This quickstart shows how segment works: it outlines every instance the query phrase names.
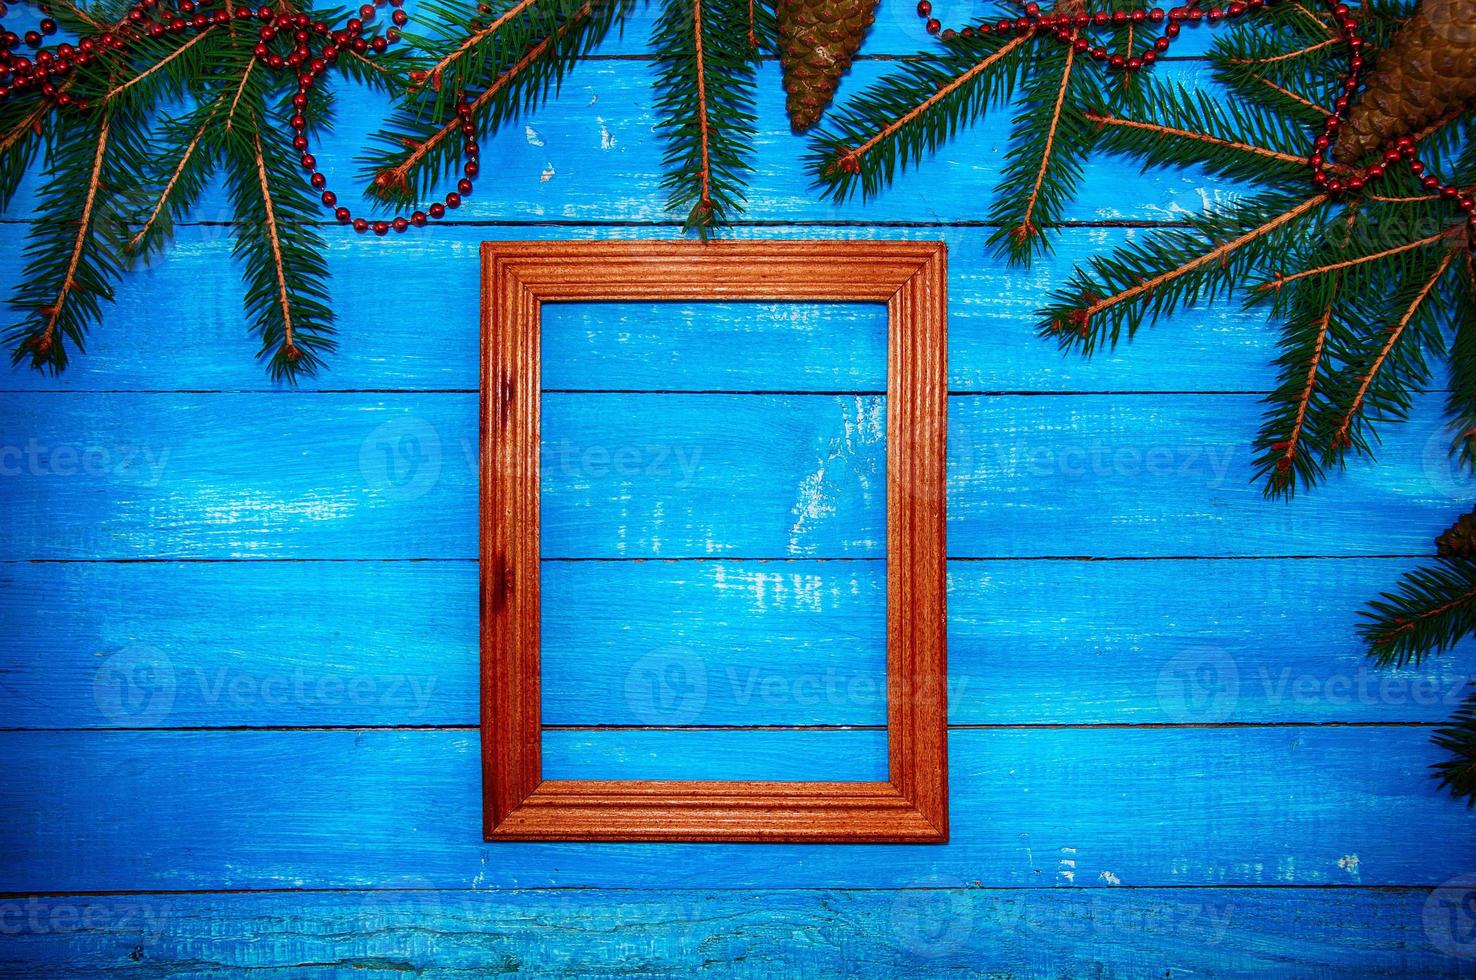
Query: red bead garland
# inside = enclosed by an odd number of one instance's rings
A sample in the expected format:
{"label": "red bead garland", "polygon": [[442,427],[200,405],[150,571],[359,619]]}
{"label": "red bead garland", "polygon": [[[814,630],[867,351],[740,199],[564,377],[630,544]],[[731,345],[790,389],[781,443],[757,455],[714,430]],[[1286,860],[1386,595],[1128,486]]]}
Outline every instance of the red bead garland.
{"label": "red bead garland", "polygon": [[[88,104],[59,89],[56,84],[77,69],[90,63],[101,50],[125,51],[140,38],[202,31],[237,20],[262,22],[253,54],[259,63],[272,70],[296,73],[298,88],[292,99],[294,112],[288,121],[306,178],[337,221],[361,233],[372,230],[379,235],[425,226],[429,219],[440,219],[473,191],[472,179],[479,173],[479,151],[471,107],[463,95],[458,103],[457,117],[464,140],[465,161],[455,190],[425,210],[387,220],[356,218],[327,187],[327,178],[319,171],[307,141],[309,92],[344,50],[366,57],[386,51],[409,19],[401,8],[404,0],[375,0],[358,8],[357,14],[337,30],[304,14],[243,6],[230,11],[202,12],[212,0],[179,0],[177,13],[164,8],[160,0],[136,0],[116,29],[83,39],[75,46],[63,43],[52,50],[40,50],[31,58],[13,54],[21,42],[39,48],[42,34],[55,34],[58,25],[49,18],[42,20],[39,31],[28,31],[22,38],[0,26],[0,102],[34,88],[60,107],[86,112]],[[385,5],[393,7],[392,27],[385,35],[365,37],[366,26]],[[272,41],[288,37],[292,45],[286,54],[273,50]],[[314,36],[322,39],[322,46],[314,54],[312,43]]]}
{"label": "red bead garland", "polygon": [[[1154,63],[1181,34],[1182,24],[1217,23],[1261,9],[1273,0],[1237,0],[1227,5],[1201,8],[1196,1],[1167,10],[1157,7],[1122,11],[1042,16],[1037,2],[1026,3],[1022,17],[944,31],[934,15],[931,0],[919,0],[916,9],[929,34],[940,34],[944,41],[990,34],[1049,33],[1078,51],[1121,71],[1135,71]],[[1349,52],[1349,69],[1342,79],[1340,92],[1307,157],[1313,184],[1330,196],[1357,191],[1387,176],[1387,168],[1403,161],[1431,194],[1452,201],[1465,214],[1470,248],[1476,249],[1476,198],[1430,172],[1427,164],[1418,157],[1416,141],[1400,136],[1385,153],[1382,161],[1357,170],[1332,163],[1328,155],[1343,125],[1364,66],[1363,45],[1357,18],[1346,4],[1331,0],[1327,4]],[[1163,34],[1140,56],[1113,55],[1079,34],[1083,29],[1143,23],[1164,24]]]}

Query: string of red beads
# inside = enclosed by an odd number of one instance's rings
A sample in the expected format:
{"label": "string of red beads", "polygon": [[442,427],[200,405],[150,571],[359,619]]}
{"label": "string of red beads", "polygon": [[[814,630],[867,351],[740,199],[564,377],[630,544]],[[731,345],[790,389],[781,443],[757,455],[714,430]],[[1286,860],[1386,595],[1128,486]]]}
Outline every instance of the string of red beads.
{"label": "string of red beads", "polygon": [[[1228,5],[1202,8],[1195,2],[1169,9],[1154,8],[1066,15],[1041,14],[1038,3],[1026,3],[1023,16],[965,27],[960,30],[944,29],[934,16],[931,0],[919,0],[916,9],[928,32],[948,41],[987,34],[1048,33],[1077,50],[1120,71],[1135,71],[1154,63],[1181,34],[1182,24],[1217,23],[1261,9],[1273,0],[1239,0]],[[1430,193],[1453,202],[1465,215],[1470,246],[1476,250],[1476,198],[1431,172],[1426,162],[1419,158],[1416,140],[1402,136],[1389,147],[1381,161],[1358,170],[1333,163],[1328,156],[1344,123],[1365,64],[1358,20],[1346,4],[1331,0],[1327,4],[1349,54],[1349,66],[1321,133],[1314,140],[1307,159],[1315,186],[1332,196],[1357,191],[1386,176],[1388,168],[1403,161]],[[1146,23],[1164,24],[1164,31],[1139,57],[1112,54],[1079,33],[1087,28]]]}
{"label": "string of red beads", "polygon": [[[1022,16],[967,26],[960,30],[944,29],[935,17],[930,0],[919,0],[916,8],[929,33],[941,36],[944,41],[992,34],[1007,35],[1014,33],[1052,33],[1058,40],[1072,45],[1075,50],[1118,70],[1135,71],[1155,63],[1180,35],[1184,24],[1217,23],[1260,10],[1271,0],[1237,0],[1229,5],[1204,8],[1193,2],[1166,10],[1160,7],[1140,8],[1129,11],[1102,12],[1058,15],[1050,13],[1042,14],[1038,3],[1030,2],[1024,6]],[[1164,24],[1163,33],[1140,55],[1113,54],[1081,34],[1085,29],[1143,24]]]}
{"label": "string of red beads", "polygon": [[[462,173],[453,191],[426,209],[388,219],[370,219],[353,215],[327,186],[327,178],[320,170],[308,144],[310,92],[345,50],[365,57],[385,52],[408,21],[402,0],[378,0],[364,5],[338,30],[303,13],[274,10],[267,6],[205,12],[210,0],[181,0],[173,11],[157,0],[137,0],[115,29],[80,39],[76,45],[65,43],[28,57],[14,53],[21,43],[38,48],[41,34],[54,35],[58,26],[48,17],[41,22],[40,29],[20,36],[0,26],[0,102],[34,89],[60,107],[84,112],[90,108],[86,100],[72,98],[59,83],[107,49],[126,53],[139,39],[202,31],[234,21],[261,21],[253,53],[258,62],[271,70],[296,73],[297,90],[292,99],[294,112],[287,122],[293,132],[292,143],[308,181],[337,220],[361,233],[371,230],[380,235],[422,226],[456,208],[471,191],[479,169],[479,150],[470,106],[464,96],[458,100],[457,121],[465,140]],[[385,5],[394,8],[391,19],[394,26],[384,35],[365,37],[366,29]],[[285,53],[272,47],[280,39],[291,40]],[[312,49],[315,36],[323,42],[316,52]],[[0,19],[9,12],[0,0]]]}

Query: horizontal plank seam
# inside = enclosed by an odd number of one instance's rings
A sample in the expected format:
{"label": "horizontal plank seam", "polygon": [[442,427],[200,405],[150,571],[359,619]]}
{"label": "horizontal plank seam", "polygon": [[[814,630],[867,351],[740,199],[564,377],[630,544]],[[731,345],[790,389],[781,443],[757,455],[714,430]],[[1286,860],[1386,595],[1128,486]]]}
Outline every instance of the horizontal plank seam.
{"label": "horizontal plank seam", "polygon": [[[1291,721],[1261,722],[1181,723],[1158,722],[1046,723],[961,723],[948,725],[949,731],[1138,730],[1204,730],[1340,728],[1399,728],[1426,729],[1440,727],[1447,722],[1395,721]],[[63,734],[80,733],[113,733],[304,732],[474,732],[480,730],[477,724],[421,725],[257,725],[146,727],[74,726],[70,727],[0,727],[0,734],[37,733]],[[886,731],[885,726],[829,726],[783,725],[719,726],[545,725],[542,731],[603,732],[686,732],[733,731],[785,732],[816,731]]]}
{"label": "horizontal plank seam", "polygon": [[[34,564],[38,565],[223,564],[475,564],[480,560],[475,557],[443,557],[421,556],[387,558],[379,557],[241,557],[150,556],[146,557],[82,558],[0,558],[0,565]],[[948,556],[947,561],[954,563],[1056,562],[1226,562],[1423,560],[1433,557],[1425,552],[1411,553],[1290,554],[1282,555],[1177,555],[1115,556],[1070,555],[988,556]],[[787,563],[796,564],[809,563],[884,562],[885,556],[816,557],[685,556],[671,557],[565,557],[542,557],[544,563]]]}
{"label": "horizontal plank seam", "polygon": [[934,892],[1072,893],[1126,891],[1205,891],[1250,892],[1285,890],[1338,892],[1430,893],[1445,886],[1438,884],[1273,883],[1255,884],[1186,883],[1182,884],[1077,884],[1065,889],[1053,884],[1031,885],[909,885],[862,887],[791,887],[756,885],[674,886],[657,889],[610,886],[563,886],[490,888],[428,887],[292,887],[108,890],[0,892],[0,900],[130,897],[164,897],[250,895],[460,894],[517,895],[547,893],[590,893],[665,896],[674,893],[753,892],[795,894]]}
{"label": "horizontal plank seam", "polygon": [[[918,228],[965,228],[998,229],[1006,226],[999,222],[977,219],[934,220],[914,219],[797,219],[738,219],[728,223],[728,228]],[[532,219],[464,218],[437,222],[437,228],[479,228],[494,227],[517,228],[592,228],[609,227],[632,228],[683,228],[686,224],[676,219]],[[1037,226],[1043,229],[1189,229],[1195,227],[1190,221],[1139,219],[1064,219]],[[232,228],[236,222],[227,220],[178,221],[172,228]],[[25,226],[35,223],[36,219],[16,218],[0,218],[0,226]],[[342,228],[337,221],[307,221],[304,226],[326,228]]]}
{"label": "horizontal plank seam", "polygon": [[[200,388],[0,388],[0,394],[33,395],[336,395],[470,395],[479,393],[479,389],[463,388]],[[1262,389],[1090,389],[1068,390],[1024,389],[961,389],[949,389],[949,398],[996,397],[1058,398],[1069,397],[1265,397],[1271,391]],[[886,396],[886,389],[675,389],[543,388],[541,394],[614,395],[722,395],[745,396]],[[1431,394],[1451,393],[1451,388],[1428,388]]]}

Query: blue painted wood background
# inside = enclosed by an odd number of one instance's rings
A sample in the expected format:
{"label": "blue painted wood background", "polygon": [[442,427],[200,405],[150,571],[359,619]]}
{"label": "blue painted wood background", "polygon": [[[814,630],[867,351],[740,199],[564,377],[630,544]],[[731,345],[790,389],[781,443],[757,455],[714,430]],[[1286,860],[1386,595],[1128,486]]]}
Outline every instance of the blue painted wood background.
{"label": "blue painted wood background", "polygon": [[[927,238],[950,245],[950,731],[953,839],[946,847],[495,845],[481,843],[477,735],[477,243],[485,239],[666,237],[643,17],[572,76],[559,100],[485,144],[492,172],[453,223],[391,241],[329,235],[343,347],[321,378],[294,391],[272,387],[254,361],[218,197],[206,202],[167,257],[128,280],[89,350],[61,380],[11,370],[0,393],[0,686],[6,707],[0,794],[0,967],[28,975],[410,972],[824,975],[1444,975],[1476,972],[1476,852],[1470,815],[1428,780],[1429,738],[1476,666],[1467,648],[1420,671],[1368,673],[1353,631],[1357,606],[1396,580],[1472,495],[1445,463],[1434,398],[1380,452],[1293,505],[1266,502],[1249,482],[1250,451],[1276,331],[1230,306],[1178,314],[1128,349],[1083,362],[1034,339],[1032,310],[1075,261],[1235,193],[1227,183],[1096,160],[1054,257],[1023,273],[989,257],[979,216],[1003,152],[1004,116],[976,126],[873,206],[817,204],[784,121],[777,67],[762,71],[760,155],[744,237]],[[867,307],[587,307],[550,309],[545,326],[545,762],[552,775],[873,778],[883,770],[883,316]],[[909,5],[888,0],[844,93],[922,45]],[[382,107],[362,93],[345,93],[339,130],[319,157],[346,168]],[[28,221],[24,194],[0,226],[7,290]],[[1196,85],[1203,66],[1188,56],[1161,70]]]}

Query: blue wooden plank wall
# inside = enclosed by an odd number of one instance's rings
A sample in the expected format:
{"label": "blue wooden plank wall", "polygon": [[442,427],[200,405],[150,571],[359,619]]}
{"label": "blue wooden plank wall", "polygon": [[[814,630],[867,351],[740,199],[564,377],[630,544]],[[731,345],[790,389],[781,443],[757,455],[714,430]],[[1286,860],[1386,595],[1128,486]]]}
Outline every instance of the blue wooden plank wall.
{"label": "blue wooden plank wall", "polygon": [[[485,144],[496,171],[452,223],[392,241],[329,235],[343,347],[321,378],[289,391],[267,382],[242,327],[239,275],[209,201],[163,259],[126,281],[105,326],[60,380],[12,370],[0,382],[0,687],[6,708],[0,739],[0,969],[23,975],[411,972],[810,976],[1460,975],[1476,973],[1476,848],[1470,816],[1428,780],[1430,727],[1447,717],[1476,664],[1468,647],[1421,670],[1369,673],[1354,635],[1356,607],[1398,578],[1472,495],[1445,463],[1434,398],[1380,452],[1293,505],[1266,503],[1249,483],[1250,451],[1276,331],[1231,307],[1182,312],[1124,351],[1074,360],[1035,339],[1031,310],[1075,261],[1235,193],[1224,181],[1095,161],[1054,256],[1023,273],[989,257],[979,216],[1008,133],[1003,117],[974,128],[873,206],[819,204],[807,189],[773,64],[762,71],[760,158],[744,237],[942,238],[950,245],[950,731],[953,841],[944,846],[489,845],[480,841],[476,619],[477,244],[484,239],[674,237],[662,205],[643,17],[571,78],[559,100]],[[555,776],[875,778],[884,770],[884,315],[872,306],[592,306],[550,309],[545,324],[545,756]],[[908,4],[887,0],[848,92],[923,44]],[[346,166],[381,107],[362,93],[343,93],[342,127],[320,157]],[[0,224],[6,290],[28,223],[25,195]],[[1195,85],[1203,66],[1188,56],[1161,70]]]}

